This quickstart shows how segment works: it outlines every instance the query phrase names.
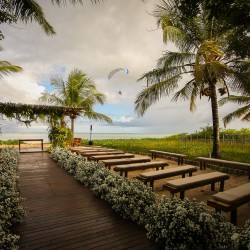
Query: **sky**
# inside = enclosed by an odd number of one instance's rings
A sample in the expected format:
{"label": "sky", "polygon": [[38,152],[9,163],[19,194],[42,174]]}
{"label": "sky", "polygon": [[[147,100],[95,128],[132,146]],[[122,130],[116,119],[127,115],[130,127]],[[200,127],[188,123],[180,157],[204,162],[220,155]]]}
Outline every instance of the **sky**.
{"label": "sky", "polygon": [[[157,28],[156,19],[151,15],[158,0],[108,0],[92,5],[90,0],[86,0],[84,4],[75,6],[69,4],[61,7],[54,5],[49,1],[38,0],[43,9],[46,18],[56,31],[56,36],[47,36],[37,23],[18,23],[11,26],[6,24],[0,26],[5,38],[0,44],[4,49],[1,53],[1,60],[5,60],[22,67],[23,71],[17,74],[13,74],[0,79],[0,102],[8,102],[36,104],[41,93],[46,90],[50,92],[54,90],[50,87],[50,77],[60,75],[66,80],[69,73],[75,68],[82,70],[94,81],[98,90],[106,95],[107,102],[102,106],[97,106],[93,109],[112,118],[113,123],[109,124],[102,122],[91,121],[81,117],[76,120],[75,127],[75,132],[82,133],[87,133],[91,123],[93,127],[93,132],[100,133],[159,133],[167,135],[186,132],[191,133],[212,123],[210,102],[205,98],[198,100],[196,112],[189,112],[189,101],[171,102],[171,97],[165,97],[148,109],[142,118],[134,110],[134,103],[137,96],[146,86],[146,81],[137,81],[143,74],[155,68],[157,61],[166,50],[173,50],[174,46],[163,44],[161,30]],[[0,121],[2,132],[33,132],[46,131],[48,125],[40,123],[33,123],[28,129],[23,125],[6,120]],[[226,127],[235,129],[250,128],[250,124],[236,120]],[[220,118],[234,110],[237,106],[225,105],[219,109]],[[128,68],[129,74],[121,71],[108,80],[108,74],[117,67]],[[220,126],[223,127],[222,120]]]}

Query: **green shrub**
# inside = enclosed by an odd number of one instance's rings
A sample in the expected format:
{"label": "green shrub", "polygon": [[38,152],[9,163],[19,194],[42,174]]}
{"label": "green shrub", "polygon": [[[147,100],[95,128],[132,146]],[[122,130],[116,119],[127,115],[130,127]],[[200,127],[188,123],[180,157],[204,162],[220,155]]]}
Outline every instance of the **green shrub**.
{"label": "green shrub", "polygon": [[24,215],[24,211],[21,205],[22,200],[19,196],[19,192],[18,192],[16,183],[17,179],[16,170],[19,155],[18,151],[12,148],[3,148],[0,153],[0,158],[2,161],[0,164],[0,249],[6,250],[13,249],[17,249],[16,245],[15,245],[19,238],[20,237],[11,233],[11,229],[14,224],[21,221],[21,220]]}

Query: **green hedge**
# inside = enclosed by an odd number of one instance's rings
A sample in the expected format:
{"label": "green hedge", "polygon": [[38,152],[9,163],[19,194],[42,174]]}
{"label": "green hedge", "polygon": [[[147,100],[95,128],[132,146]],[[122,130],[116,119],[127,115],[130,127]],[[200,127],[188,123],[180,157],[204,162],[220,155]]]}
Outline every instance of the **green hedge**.
{"label": "green hedge", "polygon": [[19,237],[18,235],[12,234],[11,229],[14,224],[21,221],[21,220],[24,215],[24,211],[21,205],[22,200],[19,196],[19,191],[18,193],[16,181],[18,177],[16,173],[16,169],[19,157],[18,151],[12,148],[5,148],[0,151],[0,213],[0,249],[6,250],[15,249],[19,249],[16,245],[17,241],[18,241]]}

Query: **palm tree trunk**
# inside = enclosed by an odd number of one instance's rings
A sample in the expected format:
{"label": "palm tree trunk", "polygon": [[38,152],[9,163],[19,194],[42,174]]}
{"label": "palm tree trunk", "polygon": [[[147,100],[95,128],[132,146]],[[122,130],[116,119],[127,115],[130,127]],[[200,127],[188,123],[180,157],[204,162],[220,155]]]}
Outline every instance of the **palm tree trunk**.
{"label": "palm tree trunk", "polygon": [[70,116],[71,122],[71,126],[72,138],[74,138],[74,121],[75,117],[74,116]]}
{"label": "palm tree trunk", "polygon": [[210,83],[211,97],[211,105],[212,111],[213,129],[213,147],[211,157],[214,158],[220,158],[220,149],[219,151],[220,143],[220,135],[219,118],[218,105],[216,89],[216,82],[212,82]]}

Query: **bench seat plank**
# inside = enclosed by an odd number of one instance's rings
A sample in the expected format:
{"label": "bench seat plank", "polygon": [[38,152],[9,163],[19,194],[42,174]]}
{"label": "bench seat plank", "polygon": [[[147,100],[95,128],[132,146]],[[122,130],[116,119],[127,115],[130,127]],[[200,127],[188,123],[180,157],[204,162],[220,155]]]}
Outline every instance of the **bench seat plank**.
{"label": "bench seat plank", "polygon": [[201,157],[197,157],[196,160],[200,162],[200,169],[206,169],[206,165],[209,164],[216,164],[224,166],[231,167],[237,169],[248,171],[248,179],[250,179],[250,163],[248,163],[238,162],[225,160],[212,158]]}
{"label": "bench seat plank", "polygon": [[127,159],[129,158],[125,159],[115,159],[105,160],[101,160],[101,161],[104,165],[104,166],[109,168],[110,170],[111,166],[118,165],[130,164],[135,163],[146,162],[150,162],[150,159],[145,157],[143,158],[133,158]]}
{"label": "bench seat plank", "polygon": [[186,158],[186,155],[182,154],[175,153],[163,151],[155,150],[149,150],[149,151],[152,155],[152,159],[156,159],[156,156],[159,155],[167,156],[175,158],[177,158],[178,162],[178,165],[182,165],[184,161],[184,158]]}
{"label": "bench seat plank", "polygon": [[220,182],[220,191],[224,191],[224,181],[228,179],[229,179],[229,175],[224,173],[218,172],[210,172],[212,173],[208,173],[194,176],[181,179],[178,179],[166,182],[163,186],[163,188],[169,191],[170,191],[171,195],[173,195],[176,193],[180,192],[180,198],[183,199],[184,197],[184,192],[187,190],[207,185],[211,184],[211,189],[214,190],[214,186],[216,182]]}
{"label": "bench seat plank", "polygon": [[125,153],[127,154],[117,154],[105,155],[101,155],[93,156],[89,157],[89,160],[97,161],[97,162],[101,160],[114,159],[130,158],[136,157],[133,155],[135,154],[131,154]]}
{"label": "bench seat plank", "polygon": [[250,202],[250,182],[249,182],[245,184],[228,190],[223,192],[220,192],[214,195],[209,199],[207,201],[207,205],[213,207],[218,211],[231,212],[231,222],[235,225],[237,225],[237,208],[249,202]]}
{"label": "bench seat plank", "polygon": [[125,173],[125,177],[127,177],[128,172],[131,171],[144,170],[150,168],[156,168],[158,170],[160,168],[164,169],[164,167],[170,165],[166,162],[147,162],[143,163],[135,163],[131,164],[119,165],[114,167],[114,171],[119,172],[120,172],[121,177],[123,173]]}
{"label": "bench seat plank", "polygon": [[109,149],[105,148],[100,149],[102,148],[98,149],[87,149],[75,151],[80,154],[90,153],[101,152],[112,152],[117,150],[113,149]]}
{"label": "bench seat plank", "polygon": [[156,171],[146,172],[147,173],[142,173],[138,176],[136,178],[142,181],[147,185],[147,182],[150,182],[150,186],[152,187],[153,190],[154,181],[175,176],[182,175],[182,178],[186,177],[185,176],[185,174],[189,174],[189,176],[192,176],[192,173],[197,171],[197,169],[195,166],[189,165],[186,165],[182,166],[173,168]]}
{"label": "bench seat plank", "polygon": [[100,152],[96,151],[94,152],[87,152],[81,153],[82,156],[87,158],[89,160],[90,157],[100,155],[114,155],[121,154],[125,154],[125,152],[121,151],[106,151]]}

